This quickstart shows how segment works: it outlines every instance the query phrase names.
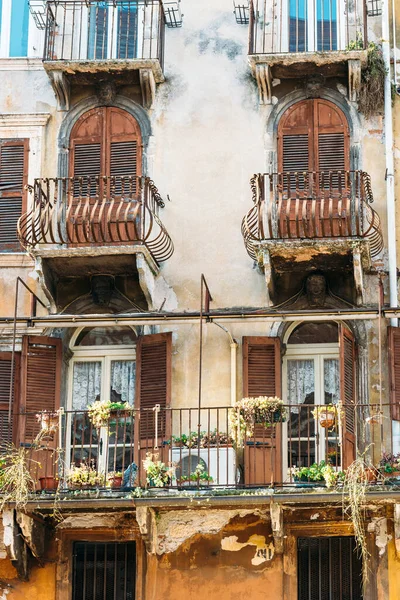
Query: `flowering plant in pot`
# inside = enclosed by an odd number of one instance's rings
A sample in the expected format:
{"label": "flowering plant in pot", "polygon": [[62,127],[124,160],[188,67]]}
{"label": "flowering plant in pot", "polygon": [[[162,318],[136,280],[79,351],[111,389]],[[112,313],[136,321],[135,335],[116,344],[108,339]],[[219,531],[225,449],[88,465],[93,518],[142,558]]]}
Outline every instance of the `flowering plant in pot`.
{"label": "flowering plant in pot", "polygon": [[213,479],[208,473],[205,469],[204,464],[198,463],[195,469],[189,476],[183,475],[179,478],[178,484],[184,485],[194,483],[198,485],[204,484],[203,485],[212,483]]}
{"label": "flowering plant in pot", "polygon": [[106,427],[108,424],[112,413],[116,413],[117,415],[124,416],[132,413],[132,407],[126,402],[116,402],[95,400],[92,404],[88,406],[88,416],[93,425],[97,428]]}
{"label": "flowering plant in pot", "polygon": [[111,488],[116,489],[114,488],[119,488],[122,486],[123,474],[121,471],[112,471],[108,473],[107,478],[107,483]]}
{"label": "flowering plant in pot", "polygon": [[291,470],[291,474],[295,482],[312,483],[325,483],[327,488],[333,487],[338,483],[344,481],[344,471],[336,471],[331,464],[327,463],[324,461],[320,461],[320,463],[315,463],[308,467],[293,467]]}
{"label": "flowering plant in pot", "polygon": [[159,460],[159,455],[156,453],[151,453],[151,452],[146,454],[146,458],[143,462],[143,467],[146,473],[146,482],[148,486],[161,488],[168,485],[171,483],[174,473],[174,467],[171,465],[167,465],[163,462]]}
{"label": "flowering plant in pot", "polygon": [[98,473],[92,462],[91,464],[83,460],[80,466],[72,465],[67,475],[66,479],[69,489],[85,489],[93,487],[102,487],[105,483],[105,477],[103,473]]}
{"label": "flowering plant in pot", "polygon": [[230,428],[230,434],[233,440],[237,440],[238,447],[243,445],[244,438],[247,436],[251,437],[254,432],[254,426],[257,424],[266,427],[274,426],[279,422],[284,422],[287,418],[287,412],[282,400],[277,397],[258,396],[260,397],[254,397],[244,398],[236,403],[230,412],[229,418]]}
{"label": "flowering plant in pot", "polygon": [[400,477],[400,453],[395,454],[389,453],[383,453],[379,463],[379,470],[381,474],[385,477],[396,478]]}
{"label": "flowering plant in pot", "polygon": [[315,419],[319,421],[320,425],[324,428],[332,429],[337,423],[341,415],[341,409],[339,405],[326,404],[328,405],[317,406],[311,412]]}

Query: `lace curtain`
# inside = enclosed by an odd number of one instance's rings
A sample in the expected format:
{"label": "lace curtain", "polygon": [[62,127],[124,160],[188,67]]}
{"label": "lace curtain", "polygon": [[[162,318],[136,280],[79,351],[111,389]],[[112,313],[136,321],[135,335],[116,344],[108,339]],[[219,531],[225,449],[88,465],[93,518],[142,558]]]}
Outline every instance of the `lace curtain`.
{"label": "lace curtain", "polygon": [[136,366],[134,361],[112,361],[111,364],[110,401],[118,401],[127,402],[132,406],[134,403]]}
{"label": "lace curtain", "polygon": [[327,404],[334,404],[339,402],[340,394],[340,388],[339,365],[339,361],[336,359],[324,359],[324,380],[325,402]]}
{"label": "lace curtain", "polygon": [[101,362],[74,362],[73,381],[72,404],[73,410],[85,410],[87,406],[96,400],[96,398],[100,396],[101,390]]}
{"label": "lace curtain", "polygon": [[288,363],[288,403],[295,406],[291,410],[292,414],[300,412],[296,405],[307,404],[314,404],[314,360],[290,360]]}

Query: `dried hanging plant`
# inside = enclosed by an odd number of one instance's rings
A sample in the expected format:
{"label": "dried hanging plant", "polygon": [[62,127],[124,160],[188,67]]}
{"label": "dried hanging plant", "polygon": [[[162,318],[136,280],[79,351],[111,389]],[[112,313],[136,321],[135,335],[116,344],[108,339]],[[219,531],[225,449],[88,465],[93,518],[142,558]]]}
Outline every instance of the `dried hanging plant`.
{"label": "dried hanging plant", "polygon": [[366,67],[362,70],[361,77],[361,85],[358,100],[358,110],[368,119],[374,115],[378,115],[383,114],[384,102],[384,91],[386,70],[381,47],[372,42],[368,45],[367,63]]}

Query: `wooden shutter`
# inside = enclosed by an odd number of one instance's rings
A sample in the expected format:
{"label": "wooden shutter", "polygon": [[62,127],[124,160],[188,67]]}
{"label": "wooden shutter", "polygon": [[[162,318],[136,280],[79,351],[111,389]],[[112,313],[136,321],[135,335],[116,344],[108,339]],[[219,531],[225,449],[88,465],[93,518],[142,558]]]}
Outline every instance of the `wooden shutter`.
{"label": "wooden shutter", "polygon": [[12,397],[12,413],[11,422],[9,419],[9,399],[11,379],[12,356],[11,352],[0,352],[0,444],[15,442],[14,436],[16,429],[14,426],[14,421],[17,417],[18,412],[19,384],[20,358],[20,353],[14,354],[14,371]]}
{"label": "wooden shutter", "polygon": [[310,99],[292,105],[283,115],[279,123],[278,132],[278,171],[308,171],[350,170],[349,154],[349,130],[347,121],[342,111],[331,102],[320,99]]}
{"label": "wooden shutter", "polygon": [[[243,341],[243,397],[272,396],[282,397],[281,369],[281,347],[279,338],[269,337],[250,337],[244,336]],[[274,481],[281,481],[282,462],[281,457],[281,424],[267,429],[256,425],[253,438],[246,443],[244,454],[245,485],[266,485]]]}
{"label": "wooden shutter", "polygon": [[400,422],[400,329],[396,327],[388,327],[389,372],[390,384],[390,391],[391,413],[392,419]]}
{"label": "wooden shutter", "polygon": [[354,338],[351,332],[341,323],[339,330],[340,375],[340,396],[344,411],[342,422],[342,432],[343,442],[342,444],[343,456],[342,460],[343,468],[347,468],[356,458],[356,354],[356,348]]}
{"label": "wooden shutter", "polygon": [[162,333],[143,336],[138,340],[136,366],[136,392],[135,407],[140,410],[140,438],[150,440],[155,439],[155,423],[153,409],[156,405],[160,405],[161,411],[159,415],[158,428],[159,437],[168,438],[166,413],[165,409],[170,406],[171,390],[171,367],[172,333]]}
{"label": "wooden shutter", "polygon": [[22,346],[21,369],[21,390],[20,413],[26,413],[26,417],[20,420],[19,439],[21,443],[31,444],[39,432],[39,425],[35,417],[35,413],[46,410],[51,411],[57,410],[60,406],[61,373],[62,357],[62,339],[42,336],[24,336]]}
{"label": "wooden shutter", "polygon": [[22,139],[20,140],[0,140],[0,250],[6,250],[17,251],[21,249],[17,236],[17,223],[20,216],[26,209],[26,192],[25,187],[27,183],[27,173],[28,139]]}

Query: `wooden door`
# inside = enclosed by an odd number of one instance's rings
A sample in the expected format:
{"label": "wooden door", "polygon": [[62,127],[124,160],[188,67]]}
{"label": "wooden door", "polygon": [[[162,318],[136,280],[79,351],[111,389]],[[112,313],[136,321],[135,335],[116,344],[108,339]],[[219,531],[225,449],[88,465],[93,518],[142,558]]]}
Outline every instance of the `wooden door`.
{"label": "wooden door", "polygon": [[286,111],[280,121],[278,131],[278,180],[279,227],[281,237],[330,237],[350,234],[349,167],[349,129],[345,116],[339,108],[329,101],[318,99],[310,99],[295,104]]}
{"label": "wooden door", "polygon": [[135,119],[125,111],[114,107],[100,107],[83,114],[72,129],[70,145],[70,175],[73,179],[70,184],[68,192],[67,227],[68,238],[73,245],[92,243],[126,243],[138,238],[140,212],[138,179],[141,175],[142,150],[140,128]]}
{"label": "wooden door", "polygon": [[[243,340],[243,397],[272,396],[281,397],[281,358],[280,339],[271,337],[246,337]],[[281,423],[271,427],[255,426],[253,438],[245,441],[244,456],[244,479],[246,485],[268,485],[276,481],[281,481],[282,460],[281,443]]]}

